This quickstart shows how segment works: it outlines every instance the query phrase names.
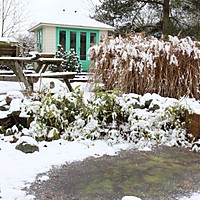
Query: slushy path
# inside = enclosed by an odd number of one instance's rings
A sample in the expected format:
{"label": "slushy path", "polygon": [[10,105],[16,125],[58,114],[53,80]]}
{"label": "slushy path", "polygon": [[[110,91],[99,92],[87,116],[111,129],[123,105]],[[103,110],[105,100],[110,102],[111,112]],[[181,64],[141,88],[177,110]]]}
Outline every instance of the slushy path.
{"label": "slushy path", "polygon": [[135,150],[122,151],[121,153],[115,156],[105,156],[98,158],[89,158],[81,162],[76,162],[64,165],[58,169],[54,169],[46,175],[51,178],[44,182],[36,181],[30,188],[30,193],[35,195],[37,200],[121,200],[122,196],[131,195],[139,197],[143,200],[174,200],[194,192],[200,191],[200,153],[191,152],[188,149],[168,147],[161,147],[149,152],[143,152]]}

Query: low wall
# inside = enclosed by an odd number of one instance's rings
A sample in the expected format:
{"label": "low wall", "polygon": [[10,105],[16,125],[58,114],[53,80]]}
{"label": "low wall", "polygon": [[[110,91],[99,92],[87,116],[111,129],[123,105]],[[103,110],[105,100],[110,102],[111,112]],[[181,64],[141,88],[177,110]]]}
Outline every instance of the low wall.
{"label": "low wall", "polygon": [[194,114],[188,114],[188,112],[186,116],[187,116],[188,125],[188,129],[192,134],[192,136],[193,134],[195,138],[200,138],[200,114],[192,113]]}

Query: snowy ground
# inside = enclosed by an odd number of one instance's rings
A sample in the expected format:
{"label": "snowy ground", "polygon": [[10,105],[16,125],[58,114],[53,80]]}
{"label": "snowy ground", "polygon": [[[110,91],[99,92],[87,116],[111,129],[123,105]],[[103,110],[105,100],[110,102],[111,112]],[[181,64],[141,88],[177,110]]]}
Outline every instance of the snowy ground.
{"label": "snowy ground", "polygon": [[[80,142],[76,141],[74,142],[70,142],[63,140],[59,140],[51,142],[40,142],[39,145],[40,151],[32,154],[25,154],[15,149],[16,144],[11,144],[9,141],[9,137],[0,136],[0,199],[7,200],[29,200],[34,199],[34,196],[26,196],[25,192],[21,190],[26,186],[29,186],[31,182],[35,181],[36,175],[40,173],[46,172],[51,169],[52,166],[58,166],[67,162],[71,162],[84,159],[90,156],[101,156],[105,154],[112,155],[116,155],[117,152],[123,149],[131,148],[131,144],[120,144],[109,146],[106,142],[102,141],[84,141]],[[23,86],[17,83],[0,82],[0,102],[5,97],[5,93],[9,91],[15,91],[23,89]],[[195,193],[191,198],[184,197],[179,200],[200,200],[200,194]],[[139,198],[127,196],[122,198],[125,200],[139,200]],[[42,83],[35,85],[35,89],[42,89]],[[62,83],[57,82],[55,90],[59,88]],[[48,179],[48,175],[43,177],[39,179],[44,181]],[[47,86],[46,82],[43,86]],[[82,89],[86,89],[85,85]]]}

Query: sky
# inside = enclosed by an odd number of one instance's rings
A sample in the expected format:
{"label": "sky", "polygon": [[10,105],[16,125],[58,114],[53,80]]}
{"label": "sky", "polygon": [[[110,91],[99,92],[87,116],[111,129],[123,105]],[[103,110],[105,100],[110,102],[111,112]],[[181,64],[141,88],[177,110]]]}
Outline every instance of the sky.
{"label": "sky", "polygon": [[29,20],[31,24],[35,23],[40,22],[43,20],[52,19],[56,19],[60,13],[67,12],[72,12],[76,11],[81,14],[86,15],[92,14],[92,12],[90,10],[92,6],[92,3],[97,4],[98,2],[98,0],[51,0],[31,0],[33,1],[23,0],[28,2],[27,10],[29,10],[30,11],[28,15],[29,15]]}
{"label": "sky", "polygon": [[[63,14],[64,12],[69,14],[70,13],[74,13],[75,11],[80,14],[88,16],[93,14],[92,9],[93,8],[99,3],[99,0],[30,0],[18,0],[20,3],[19,7],[20,11],[19,13],[24,15],[23,16],[23,24],[20,25],[23,27],[20,33],[26,33],[27,30],[32,27],[38,23],[43,22],[59,20]],[[0,0],[0,16],[1,14],[1,5],[2,5]],[[0,18],[0,26],[1,28],[1,16]],[[1,33],[1,29],[0,28],[0,33]]]}

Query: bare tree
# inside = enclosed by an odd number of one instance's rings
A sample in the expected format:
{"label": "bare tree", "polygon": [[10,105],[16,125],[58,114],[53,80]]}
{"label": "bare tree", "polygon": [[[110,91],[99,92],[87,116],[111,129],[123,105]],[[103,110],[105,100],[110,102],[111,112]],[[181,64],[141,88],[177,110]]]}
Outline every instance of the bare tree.
{"label": "bare tree", "polygon": [[2,22],[1,25],[1,36],[12,36],[17,32],[23,28],[23,24],[27,21],[26,20],[28,14],[27,7],[27,3],[23,3],[25,2],[22,0],[0,0],[1,2],[1,19],[0,21]]}
{"label": "bare tree", "polygon": [[34,34],[29,32],[26,33],[20,34],[17,35],[17,38],[16,38],[19,43],[18,45],[20,48],[21,57],[22,56],[26,56],[27,53],[28,55],[29,51],[33,51],[34,49],[35,42],[34,38]]}

